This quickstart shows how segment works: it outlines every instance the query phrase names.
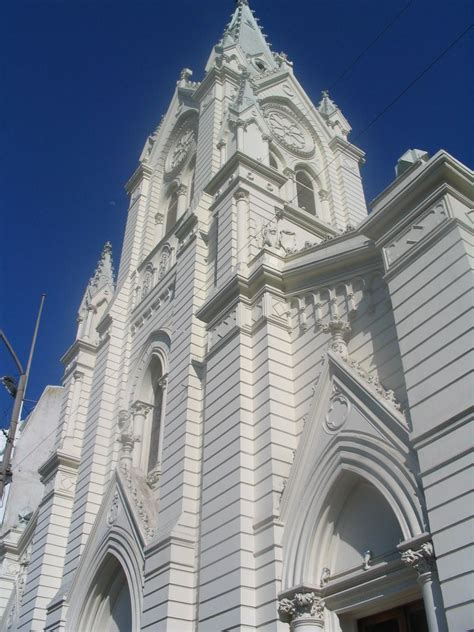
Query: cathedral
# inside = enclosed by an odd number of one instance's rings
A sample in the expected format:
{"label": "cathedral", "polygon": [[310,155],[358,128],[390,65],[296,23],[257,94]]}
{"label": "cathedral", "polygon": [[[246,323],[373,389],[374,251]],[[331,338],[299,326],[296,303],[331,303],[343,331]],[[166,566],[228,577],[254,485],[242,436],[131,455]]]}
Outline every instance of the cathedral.
{"label": "cathedral", "polygon": [[12,632],[460,632],[474,628],[472,530],[472,353],[472,277],[468,245],[473,233],[472,171],[441,149],[433,156],[411,148],[397,161],[395,178],[367,209],[359,169],[365,154],[351,142],[351,124],[326,91],[315,106],[302,88],[285,53],[273,53],[247,0],[239,0],[220,41],[213,48],[199,83],[183,68],[166,114],[150,137],[126,186],[130,201],[119,269],[115,277],[111,245],[106,244],[79,307],[77,336],[63,356],[63,387],[50,387],[21,434],[12,465],[43,414],[53,429],[51,444],[31,471],[39,490],[30,496],[31,512],[21,507],[21,480],[10,484],[7,512],[0,539],[0,629]]}

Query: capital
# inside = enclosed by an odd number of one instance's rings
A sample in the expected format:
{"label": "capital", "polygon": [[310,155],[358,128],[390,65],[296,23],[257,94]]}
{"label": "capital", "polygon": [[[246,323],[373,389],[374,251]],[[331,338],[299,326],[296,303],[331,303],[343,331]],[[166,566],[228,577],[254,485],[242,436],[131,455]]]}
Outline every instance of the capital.
{"label": "capital", "polygon": [[345,358],[348,354],[347,345],[345,338],[351,331],[351,324],[339,318],[335,318],[325,323],[320,321],[319,324],[323,332],[331,334],[332,338],[330,345],[331,350]]}
{"label": "capital", "polygon": [[243,200],[247,201],[249,197],[249,192],[243,189],[238,189],[234,194],[234,198],[238,201]]}
{"label": "capital", "polygon": [[130,410],[132,417],[139,416],[145,417],[148,413],[153,407],[152,405],[141,401],[137,400],[131,406]]}
{"label": "capital", "polygon": [[417,571],[420,576],[433,571],[435,567],[435,559],[433,546],[431,542],[425,542],[417,549],[409,549],[403,552],[401,556],[402,561],[404,564],[417,570]]}
{"label": "capital", "polygon": [[182,195],[186,195],[187,193],[188,188],[187,185],[183,184],[179,184],[176,190],[176,192],[178,196]]}
{"label": "capital", "polygon": [[293,594],[292,598],[284,598],[279,601],[278,611],[281,622],[292,623],[301,619],[310,619],[316,624],[322,627],[324,623],[324,601],[313,592],[302,592]]}

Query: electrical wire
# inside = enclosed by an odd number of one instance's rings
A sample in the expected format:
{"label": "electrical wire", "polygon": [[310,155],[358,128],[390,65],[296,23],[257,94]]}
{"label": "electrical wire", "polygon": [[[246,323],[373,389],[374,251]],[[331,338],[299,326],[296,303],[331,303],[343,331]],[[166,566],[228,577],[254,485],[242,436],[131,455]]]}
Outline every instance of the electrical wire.
{"label": "electrical wire", "polygon": [[409,0],[409,2],[405,5],[402,8],[393,18],[361,52],[346,68],[336,79],[329,87],[329,90],[332,90],[354,67],[370,48],[376,44],[382,37],[401,16],[409,7],[413,2],[413,0]]}

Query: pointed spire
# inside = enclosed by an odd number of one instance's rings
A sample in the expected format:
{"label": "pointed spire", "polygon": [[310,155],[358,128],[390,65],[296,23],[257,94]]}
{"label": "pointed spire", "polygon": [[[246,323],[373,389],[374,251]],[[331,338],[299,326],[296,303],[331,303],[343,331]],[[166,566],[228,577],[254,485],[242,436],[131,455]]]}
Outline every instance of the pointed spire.
{"label": "pointed spire", "polygon": [[318,106],[318,110],[323,117],[327,118],[336,111],[338,107],[330,97],[328,90],[324,90],[322,93],[322,100]]}
{"label": "pointed spire", "polygon": [[113,288],[114,286],[114,273],[112,255],[112,246],[110,242],[106,242],[104,246],[94,274],[89,282],[88,289],[90,292],[90,296],[92,296],[104,286],[109,285]]}
{"label": "pointed spire", "polygon": [[[263,72],[269,69],[275,69],[278,67],[273,57],[269,44],[252,11],[247,0],[237,0],[236,7],[229,23],[226,27],[222,38],[218,45],[218,48],[228,49],[234,46],[240,50],[242,60],[255,74]],[[212,53],[207,66],[207,69],[214,58]]]}

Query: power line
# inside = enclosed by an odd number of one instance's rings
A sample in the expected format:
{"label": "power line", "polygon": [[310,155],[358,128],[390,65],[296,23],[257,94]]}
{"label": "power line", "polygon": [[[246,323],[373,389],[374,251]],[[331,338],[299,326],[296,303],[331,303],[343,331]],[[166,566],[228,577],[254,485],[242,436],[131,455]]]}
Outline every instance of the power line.
{"label": "power line", "polygon": [[[352,143],[356,141],[364,134],[394,105],[432,68],[473,28],[473,24],[471,24],[463,31],[440,52],[415,78],[393,99],[378,113],[375,116],[352,140]],[[315,177],[319,177],[338,157],[334,157]],[[291,205],[297,197],[296,194],[290,202]]]}
{"label": "power line", "polygon": [[339,82],[342,78],[346,76],[370,48],[378,42],[381,38],[390,28],[401,16],[408,8],[413,2],[413,0],[409,0],[409,1],[394,17],[362,51],[336,79],[330,86],[329,89],[332,90]]}

